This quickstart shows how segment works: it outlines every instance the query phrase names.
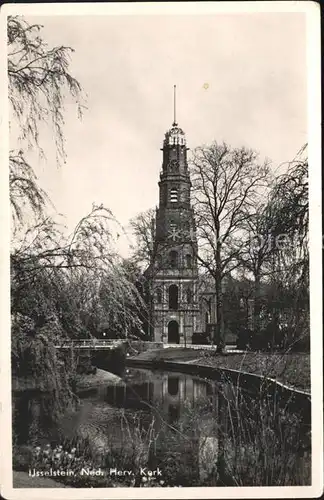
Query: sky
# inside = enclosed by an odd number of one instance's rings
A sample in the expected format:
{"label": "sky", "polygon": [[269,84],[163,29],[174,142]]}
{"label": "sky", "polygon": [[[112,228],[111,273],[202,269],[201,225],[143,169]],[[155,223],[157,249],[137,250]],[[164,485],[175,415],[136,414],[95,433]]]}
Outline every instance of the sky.
{"label": "sky", "polygon": [[[28,22],[43,24],[42,34],[49,46],[65,45],[74,48],[71,60],[71,72],[80,82],[87,97],[87,106],[82,121],[78,120],[72,100],[67,100],[65,110],[66,164],[60,167],[56,165],[51,131],[44,129],[41,137],[47,158],[45,162],[35,158],[33,162],[41,185],[47,191],[57,210],[65,216],[65,222],[70,229],[91,209],[92,203],[103,204],[111,209],[117,219],[126,227],[132,217],[158,203],[158,182],[162,159],[161,149],[165,132],[173,123],[173,85],[177,84],[177,121],[186,133],[188,147],[192,149],[198,145],[224,141],[233,146],[246,146],[259,151],[261,161],[268,157],[273,163],[273,168],[292,159],[307,140],[306,61],[306,26],[304,13],[220,13],[215,15],[123,16],[55,16],[27,17]],[[128,254],[128,241],[122,237],[119,250],[124,254]]]}

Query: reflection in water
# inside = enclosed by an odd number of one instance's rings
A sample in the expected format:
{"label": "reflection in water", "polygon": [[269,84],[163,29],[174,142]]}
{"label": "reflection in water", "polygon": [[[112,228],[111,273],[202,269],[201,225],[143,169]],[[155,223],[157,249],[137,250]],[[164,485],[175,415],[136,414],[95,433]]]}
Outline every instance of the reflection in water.
{"label": "reflection in water", "polygon": [[[262,425],[259,408],[252,399],[232,385],[203,380],[198,377],[180,373],[171,373],[138,369],[129,369],[124,377],[125,385],[110,385],[82,393],[82,404],[77,412],[67,415],[60,421],[60,428],[66,437],[75,435],[90,436],[94,448],[107,450],[117,446],[122,449],[130,445],[130,436],[136,435],[154,424],[155,435],[159,437],[156,441],[157,449],[161,449],[160,461],[156,465],[163,463],[163,446],[168,446],[167,432],[171,431],[174,438],[178,427],[186,438],[177,451],[185,467],[198,471],[199,478],[204,480],[216,470],[219,477],[225,477],[225,461],[236,461],[237,449],[235,444],[242,422],[252,433]],[[47,410],[46,395],[27,392],[14,396],[14,425],[19,443],[39,439],[48,432],[49,424]],[[309,442],[300,436],[303,452],[309,452]],[[249,453],[248,444],[241,442],[239,452]],[[239,405],[240,411],[235,411]]]}
{"label": "reflection in water", "polygon": [[168,391],[171,396],[174,396],[178,394],[179,390],[179,377],[176,377],[168,376]]}
{"label": "reflection in water", "polygon": [[17,444],[23,444],[28,442],[32,442],[47,435],[48,431],[52,426],[52,421],[50,413],[51,406],[48,394],[33,390],[26,390],[13,397],[12,409],[14,438]]}
{"label": "reflection in water", "polygon": [[168,421],[170,425],[172,425],[178,421],[180,416],[180,410],[179,406],[176,406],[172,404],[170,404],[168,408]]}
{"label": "reflection in water", "polygon": [[126,386],[111,386],[105,389],[104,400],[110,405],[128,410],[149,412],[147,413],[154,414],[157,419],[156,427],[165,419],[170,425],[174,425],[188,408],[208,403],[207,413],[203,419],[203,424],[202,428],[209,432],[215,427],[213,411],[217,410],[217,401],[219,397],[219,392],[214,382],[207,382],[197,377],[190,376],[185,374],[171,374],[163,372],[155,372],[154,375],[146,370],[132,370],[129,377],[125,378]]}

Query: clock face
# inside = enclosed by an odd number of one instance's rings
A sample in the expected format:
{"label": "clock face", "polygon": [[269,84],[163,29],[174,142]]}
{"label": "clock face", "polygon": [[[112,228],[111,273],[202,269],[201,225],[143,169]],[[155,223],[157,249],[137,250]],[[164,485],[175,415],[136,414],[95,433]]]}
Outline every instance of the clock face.
{"label": "clock face", "polygon": [[169,230],[168,233],[168,238],[174,241],[178,240],[182,238],[182,232],[179,228],[174,225],[171,225]]}
{"label": "clock face", "polygon": [[181,228],[174,226],[176,225],[171,225],[169,230],[168,233],[168,238],[174,241],[183,239],[184,238],[192,240],[194,239],[195,235],[193,228]]}

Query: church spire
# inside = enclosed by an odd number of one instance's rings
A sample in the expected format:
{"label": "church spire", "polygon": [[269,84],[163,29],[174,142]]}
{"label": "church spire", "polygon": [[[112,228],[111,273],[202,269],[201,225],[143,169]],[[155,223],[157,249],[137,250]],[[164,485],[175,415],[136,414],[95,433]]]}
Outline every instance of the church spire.
{"label": "church spire", "polygon": [[174,116],[173,125],[171,126],[176,126],[178,125],[176,121],[176,85],[174,85]]}
{"label": "church spire", "polygon": [[185,146],[186,145],[186,141],[184,132],[179,126],[178,128],[178,124],[176,120],[176,85],[174,85],[174,89],[173,112],[174,117],[173,115],[174,120],[171,128],[166,132],[164,141],[163,146],[164,146],[163,151],[165,147],[169,147],[171,146],[172,148],[177,145],[181,146]]}

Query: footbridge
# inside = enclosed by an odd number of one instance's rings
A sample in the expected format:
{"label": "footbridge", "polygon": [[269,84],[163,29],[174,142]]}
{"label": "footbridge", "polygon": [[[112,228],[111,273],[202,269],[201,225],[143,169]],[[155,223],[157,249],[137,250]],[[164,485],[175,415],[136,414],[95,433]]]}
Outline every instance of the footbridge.
{"label": "footbridge", "polygon": [[[82,339],[65,339],[55,345],[56,348],[61,349],[72,349],[81,350],[85,349],[98,350],[113,350],[128,343],[128,341],[124,339],[111,339],[86,338]],[[186,344],[160,343],[145,341],[145,345],[149,348],[187,348],[197,350],[207,350],[211,351],[216,350],[217,346],[208,344]],[[235,345],[226,345],[226,352],[242,353],[243,351],[237,349]]]}

